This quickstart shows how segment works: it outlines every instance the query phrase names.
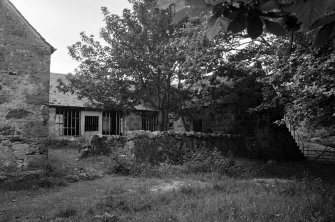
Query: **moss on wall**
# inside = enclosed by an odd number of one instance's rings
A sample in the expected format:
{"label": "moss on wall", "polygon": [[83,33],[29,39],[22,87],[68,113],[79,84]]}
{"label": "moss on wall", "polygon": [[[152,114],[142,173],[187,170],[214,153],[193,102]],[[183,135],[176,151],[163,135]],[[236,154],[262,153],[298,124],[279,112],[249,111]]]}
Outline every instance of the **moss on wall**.
{"label": "moss on wall", "polygon": [[7,119],[22,119],[27,117],[33,113],[24,109],[13,109],[9,111],[5,117]]}

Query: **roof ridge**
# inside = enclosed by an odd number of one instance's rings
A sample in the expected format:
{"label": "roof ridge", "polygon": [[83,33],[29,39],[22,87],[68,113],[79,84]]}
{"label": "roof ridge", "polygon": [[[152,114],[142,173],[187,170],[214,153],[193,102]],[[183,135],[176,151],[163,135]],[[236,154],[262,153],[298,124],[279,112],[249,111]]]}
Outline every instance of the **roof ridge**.
{"label": "roof ridge", "polygon": [[24,21],[31,29],[43,42],[49,46],[51,50],[51,54],[57,50],[50,44],[50,43],[46,41],[44,37],[32,26],[29,22],[21,13],[14,5],[11,1],[7,0],[3,0],[6,1],[8,4]]}

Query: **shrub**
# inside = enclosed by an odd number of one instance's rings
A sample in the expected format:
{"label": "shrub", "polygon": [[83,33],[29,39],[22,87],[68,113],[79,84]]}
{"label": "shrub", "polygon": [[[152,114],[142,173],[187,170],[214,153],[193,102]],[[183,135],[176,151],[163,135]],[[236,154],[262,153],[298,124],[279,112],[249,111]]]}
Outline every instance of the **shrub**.
{"label": "shrub", "polygon": [[135,141],[134,147],[133,151],[137,161],[140,162],[145,163],[149,163],[153,165],[157,165],[161,162],[163,161],[163,152],[164,148],[155,140],[148,138],[144,137]]}
{"label": "shrub", "polygon": [[51,188],[63,186],[67,186],[67,185],[66,181],[62,178],[54,177],[46,177],[42,179],[38,182],[38,186],[40,187],[47,188]]}
{"label": "shrub", "polygon": [[80,144],[79,153],[79,157],[82,158],[87,157],[93,155],[106,155],[113,154],[119,152],[119,149],[124,147],[125,141],[125,139],[121,137],[117,137],[111,138],[104,137],[94,136],[89,143],[87,140]]}
{"label": "shrub", "polygon": [[185,171],[188,173],[206,173],[217,172],[223,174],[229,174],[229,169],[235,165],[235,161],[234,163],[231,153],[226,156],[219,152],[215,149],[211,151],[205,149],[201,149],[199,150],[195,150],[186,156],[184,161]]}
{"label": "shrub", "polygon": [[79,149],[82,145],[83,144],[87,143],[86,139],[83,137],[78,137],[80,138],[70,139],[63,139],[49,138],[44,141],[44,145],[50,148],[55,149],[71,148],[75,149]]}
{"label": "shrub", "polygon": [[65,208],[61,209],[57,212],[55,216],[58,217],[63,218],[67,218],[77,215],[77,209],[74,208],[70,206],[70,207]]}
{"label": "shrub", "polygon": [[46,167],[46,175],[49,177],[54,177],[61,178],[65,176],[66,174],[65,170],[64,169],[61,164],[62,163],[56,162],[51,163],[49,162]]}

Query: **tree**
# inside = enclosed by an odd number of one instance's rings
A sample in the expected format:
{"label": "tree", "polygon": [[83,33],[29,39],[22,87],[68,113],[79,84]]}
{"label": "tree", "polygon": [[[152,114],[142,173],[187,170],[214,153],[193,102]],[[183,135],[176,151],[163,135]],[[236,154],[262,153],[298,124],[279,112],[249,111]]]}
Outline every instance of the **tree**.
{"label": "tree", "polygon": [[312,127],[324,126],[332,126],[335,122],[335,102],[334,93],[335,79],[332,74],[334,67],[334,46],[332,41],[335,33],[335,0],[322,1],[312,0],[305,1],[301,0],[284,1],[280,0],[171,0],[158,0],[157,5],[161,9],[172,7],[175,11],[175,22],[179,22],[186,17],[192,17],[196,15],[210,16],[207,23],[207,37],[216,41],[215,36],[225,33],[231,34],[245,33],[254,40],[258,40],[264,44],[253,42],[235,53],[230,59],[239,62],[239,67],[247,67],[254,63],[259,63],[267,75],[258,79],[268,87],[263,87],[264,101],[255,111],[280,106],[285,109],[286,115],[291,123],[296,124],[306,119]]}
{"label": "tree", "polygon": [[172,108],[171,101],[175,102],[182,98],[182,92],[173,87],[172,83],[180,78],[180,65],[185,58],[178,53],[178,49],[174,43],[175,39],[179,37],[178,26],[171,23],[172,19],[172,14],[171,10],[158,10],[155,6],[155,0],[129,0],[133,5],[133,10],[124,9],[122,16],[115,15],[110,13],[107,8],[102,8],[106,25],[105,27],[101,29],[100,36],[106,43],[103,44],[95,40],[93,36],[88,36],[84,33],[81,33],[81,41],[69,47],[70,55],[80,63],[74,74],[69,77],[70,85],[61,84],[61,88],[65,91],[71,91],[76,93],[80,97],[86,97],[96,106],[112,108],[133,109],[135,105],[142,103],[159,111],[160,113],[160,130],[166,130],[168,122],[168,115]]}
{"label": "tree", "polygon": [[279,0],[158,0],[157,5],[160,9],[164,9],[169,8],[172,4],[175,11],[175,17],[174,21],[178,22],[185,17],[190,17],[207,14],[210,10],[212,16],[208,21],[208,28],[207,30],[210,40],[220,31],[238,33],[246,29],[249,37],[255,39],[263,33],[263,27],[265,26],[266,30],[278,36],[283,36],[287,32],[317,30],[314,40],[314,45],[318,47],[322,46],[325,42],[333,37],[335,22],[335,1],[333,0]]}
{"label": "tree", "polygon": [[280,46],[286,44],[285,39],[279,39],[272,43],[272,64],[268,68],[269,75],[263,81],[274,86],[276,93],[265,101],[266,104],[273,103],[277,101],[285,106],[286,114],[292,124],[296,124],[306,119],[311,127],[328,127],[335,125],[335,79],[333,72],[335,67],[334,48],[334,44],[329,44],[318,50],[314,50],[311,46],[312,38],[312,34],[296,34],[295,38],[297,39],[293,46],[294,49],[289,57],[283,56]]}
{"label": "tree", "polygon": [[292,44],[292,51],[290,45],[291,43],[289,38],[272,36],[266,36],[266,44],[251,44],[239,51],[230,58],[230,61],[238,62],[240,66],[247,67],[254,63],[259,63],[259,65],[265,73],[265,75],[258,77],[259,82],[263,83],[263,96],[264,100],[262,104],[253,110],[260,111],[279,107],[285,114],[288,121],[292,124],[297,125],[303,121],[312,129],[323,127],[332,127],[335,123],[335,93],[334,95],[335,79],[333,72],[335,67],[334,54],[334,46],[331,42],[321,49],[316,49],[312,47],[313,37],[313,33],[296,33],[294,37],[297,41]]}

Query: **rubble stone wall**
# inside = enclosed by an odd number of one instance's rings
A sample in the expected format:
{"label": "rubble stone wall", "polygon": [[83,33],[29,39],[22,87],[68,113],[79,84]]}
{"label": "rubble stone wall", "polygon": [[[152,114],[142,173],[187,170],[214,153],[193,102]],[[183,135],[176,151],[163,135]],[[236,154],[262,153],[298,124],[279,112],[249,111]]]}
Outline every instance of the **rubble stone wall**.
{"label": "rubble stone wall", "polygon": [[47,152],[41,144],[41,141],[48,136],[48,111],[49,89],[50,63],[50,56],[53,50],[51,46],[46,43],[18,12],[11,3],[6,0],[0,0],[0,172],[28,170],[34,168],[44,167],[47,156]]}
{"label": "rubble stone wall", "polygon": [[176,132],[170,131],[166,132],[154,131],[156,132],[142,131],[135,131],[131,132],[128,132],[126,136],[125,151],[135,156],[133,157],[140,161],[156,163],[162,161],[166,161],[167,157],[171,163],[177,163],[182,161],[182,157],[190,150],[205,149],[212,151],[215,149],[224,154],[231,154],[238,156],[247,157],[247,151],[245,147],[244,140],[240,135],[207,133],[189,132]]}

